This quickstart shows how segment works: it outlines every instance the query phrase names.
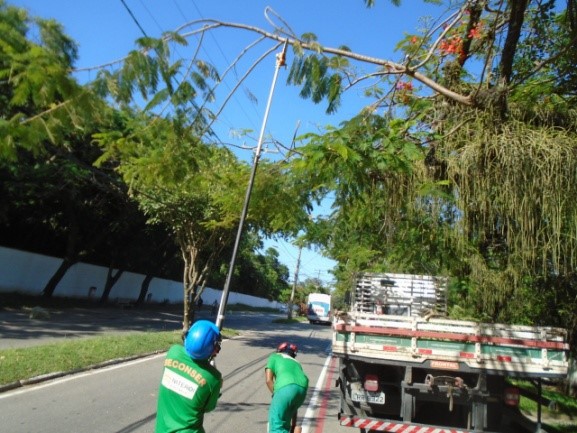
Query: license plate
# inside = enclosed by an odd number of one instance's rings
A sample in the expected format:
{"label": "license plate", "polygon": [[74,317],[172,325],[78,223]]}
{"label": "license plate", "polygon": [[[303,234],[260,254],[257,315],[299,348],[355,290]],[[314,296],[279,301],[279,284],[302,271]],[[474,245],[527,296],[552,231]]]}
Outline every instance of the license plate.
{"label": "license plate", "polygon": [[357,402],[361,402],[377,404],[384,405],[385,403],[385,396],[384,392],[372,392],[368,391],[360,392],[353,391],[351,394],[351,400]]}

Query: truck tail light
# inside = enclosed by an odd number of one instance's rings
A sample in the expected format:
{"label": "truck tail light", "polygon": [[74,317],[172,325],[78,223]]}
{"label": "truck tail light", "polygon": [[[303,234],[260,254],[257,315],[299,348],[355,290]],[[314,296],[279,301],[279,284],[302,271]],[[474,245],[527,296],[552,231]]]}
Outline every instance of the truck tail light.
{"label": "truck tail light", "polygon": [[379,384],[378,375],[368,374],[365,377],[364,384],[364,388],[366,391],[375,392],[379,391]]}
{"label": "truck tail light", "polygon": [[520,392],[518,388],[516,387],[510,387],[505,389],[504,394],[504,401],[505,405],[514,407],[518,407],[519,406],[520,396]]}

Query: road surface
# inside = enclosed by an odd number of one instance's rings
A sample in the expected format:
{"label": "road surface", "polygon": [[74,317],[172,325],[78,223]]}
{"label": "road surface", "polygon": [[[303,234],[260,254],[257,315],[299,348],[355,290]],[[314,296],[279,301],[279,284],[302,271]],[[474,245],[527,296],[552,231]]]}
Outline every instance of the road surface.
{"label": "road surface", "polygon": [[[270,396],[264,382],[264,367],[268,356],[280,342],[287,340],[294,342],[299,346],[298,358],[310,379],[310,387],[306,402],[299,412],[299,421],[305,433],[350,433],[357,430],[339,426],[337,420],[338,396],[334,387],[334,365],[329,357],[330,327],[305,323],[285,325],[272,323],[273,316],[261,314],[234,314],[229,317],[225,326],[241,330],[241,336],[225,341],[216,363],[224,378],[223,392],[216,410],[206,415],[204,425],[208,433],[266,432]],[[12,433],[59,433],[63,432],[86,433],[141,433],[154,431],[157,392],[164,355],[159,355],[71,376],[0,394],[0,430]]]}

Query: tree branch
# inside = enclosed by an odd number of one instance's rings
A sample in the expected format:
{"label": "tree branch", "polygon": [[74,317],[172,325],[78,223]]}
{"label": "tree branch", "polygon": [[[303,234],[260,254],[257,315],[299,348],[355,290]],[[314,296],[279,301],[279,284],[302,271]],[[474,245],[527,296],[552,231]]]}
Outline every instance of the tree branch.
{"label": "tree branch", "polygon": [[[423,74],[402,64],[337,48],[320,46],[320,52],[346,58],[364,63],[373,64],[382,67],[384,70],[383,74],[405,74],[420,82],[436,92],[461,104],[470,106],[473,104],[470,96],[460,94],[449,89],[441,85]],[[319,52],[319,45],[305,42],[295,38],[285,37],[279,35],[275,33],[271,33],[257,27],[238,23],[224,22],[208,19],[206,20],[199,20],[190,22],[180,27],[177,31],[195,24],[208,23],[208,25],[190,32],[181,34],[182,37],[187,37],[208,29],[215,29],[220,27],[241,29],[259,34],[271,40],[277,41],[281,43],[287,43],[294,47],[298,47],[308,51]]]}

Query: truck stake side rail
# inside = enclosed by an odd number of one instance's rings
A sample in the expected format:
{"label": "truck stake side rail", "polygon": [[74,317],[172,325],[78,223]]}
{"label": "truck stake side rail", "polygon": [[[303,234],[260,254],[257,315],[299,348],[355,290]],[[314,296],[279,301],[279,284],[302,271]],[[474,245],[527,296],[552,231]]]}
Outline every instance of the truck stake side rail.
{"label": "truck stake side rail", "polygon": [[459,363],[463,363],[472,369],[501,371],[513,374],[541,375],[548,377],[564,377],[567,371],[567,352],[569,348],[566,331],[559,328],[516,325],[491,324],[457,320],[385,315],[366,313],[353,313],[339,315],[333,323],[333,339],[332,352],[337,356],[353,355],[382,360],[403,361],[410,363],[428,362],[434,368],[445,369],[459,369]]}

